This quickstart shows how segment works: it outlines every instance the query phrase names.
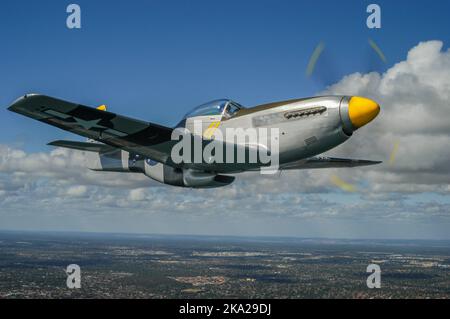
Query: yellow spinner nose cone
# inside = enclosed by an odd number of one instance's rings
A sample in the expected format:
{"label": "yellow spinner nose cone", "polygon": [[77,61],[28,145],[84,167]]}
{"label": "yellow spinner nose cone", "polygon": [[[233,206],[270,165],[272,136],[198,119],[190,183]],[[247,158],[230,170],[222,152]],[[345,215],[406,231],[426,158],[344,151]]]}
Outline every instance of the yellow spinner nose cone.
{"label": "yellow spinner nose cone", "polygon": [[355,96],[350,99],[349,104],[348,113],[349,111],[349,117],[352,123],[355,128],[359,128],[365,125],[371,121],[379,114],[380,110],[380,106],[374,101],[367,98]]}

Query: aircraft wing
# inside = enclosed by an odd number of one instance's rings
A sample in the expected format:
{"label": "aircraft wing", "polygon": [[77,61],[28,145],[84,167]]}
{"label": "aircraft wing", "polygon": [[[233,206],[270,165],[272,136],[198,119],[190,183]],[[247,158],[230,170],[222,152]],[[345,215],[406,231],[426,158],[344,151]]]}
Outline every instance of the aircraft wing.
{"label": "aircraft wing", "polygon": [[[170,155],[172,147],[176,141],[171,141],[171,136],[173,129],[159,125],[138,120],[74,103],[69,102],[47,96],[35,94],[30,94],[22,97],[15,101],[8,109],[12,111],[85,137],[102,142],[107,145],[146,156],[162,163],[171,162]],[[81,148],[86,147],[86,145],[73,145]]]}
{"label": "aircraft wing", "polygon": [[333,168],[354,167],[363,166],[368,166],[383,163],[380,161],[360,160],[356,159],[335,158],[329,157],[312,157],[307,159],[293,162],[285,164],[280,167],[282,170],[299,169],[310,169]]}
{"label": "aircraft wing", "polygon": [[108,145],[96,143],[87,142],[69,141],[62,140],[58,140],[48,143],[47,145],[78,150],[82,151],[95,152],[99,153],[100,152],[105,153],[117,150],[117,148]]}

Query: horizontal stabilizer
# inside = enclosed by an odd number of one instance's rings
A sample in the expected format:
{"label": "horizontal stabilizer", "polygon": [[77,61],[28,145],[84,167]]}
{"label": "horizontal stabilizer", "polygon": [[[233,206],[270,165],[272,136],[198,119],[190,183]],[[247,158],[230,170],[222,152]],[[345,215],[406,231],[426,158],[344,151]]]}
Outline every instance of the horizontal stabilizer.
{"label": "horizontal stabilizer", "polygon": [[307,159],[299,161],[288,163],[280,167],[284,170],[291,169],[302,169],[339,168],[349,167],[368,166],[383,163],[380,161],[360,160],[354,159],[334,158],[330,157],[312,157]]}
{"label": "horizontal stabilizer", "polygon": [[84,142],[72,141],[59,140],[48,143],[47,145],[55,146],[60,147],[78,150],[84,151],[95,152],[100,152],[104,153],[109,152],[115,150],[115,148],[108,145],[97,143]]}

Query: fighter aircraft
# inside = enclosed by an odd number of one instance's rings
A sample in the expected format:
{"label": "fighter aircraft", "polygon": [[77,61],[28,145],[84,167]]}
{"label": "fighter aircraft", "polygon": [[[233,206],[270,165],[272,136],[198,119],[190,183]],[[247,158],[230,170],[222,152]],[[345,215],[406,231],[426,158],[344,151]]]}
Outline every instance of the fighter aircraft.
{"label": "fighter aircraft", "polygon": [[[52,141],[49,145],[77,150],[85,152],[89,168],[98,171],[141,173],[161,183],[176,186],[195,188],[206,188],[226,186],[235,180],[235,175],[242,172],[263,170],[272,164],[260,160],[250,161],[246,155],[244,162],[235,161],[236,155],[232,156],[233,161],[223,161],[202,157],[201,161],[175,161],[173,157],[173,149],[181,139],[174,139],[174,133],[181,130],[192,137],[194,142],[199,141],[201,150],[219,141],[234,150],[234,154],[243,149],[248,152],[256,147],[244,139],[227,139],[226,129],[255,129],[258,135],[264,129],[277,144],[277,150],[273,150],[273,144],[258,142],[257,147],[265,149],[267,154],[276,153],[279,170],[307,169],[366,166],[381,163],[376,161],[323,157],[318,156],[341,144],[350,138],[354,132],[373,120],[380,113],[380,106],[374,101],[367,98],[355,96],[324,96],[283,101],[250,107],[245,107],[231,100],[226,99],[216,100],[199,106],[188,112],[178,124],[173,128],[138,120],[108,112],[105,105],[95,108],[86,106],[39,94],[28,94],[16,100],[8,109],[15,112],[87,138],[87,141]],[[200,122],[201,129],[196,131],[195,125]]]}

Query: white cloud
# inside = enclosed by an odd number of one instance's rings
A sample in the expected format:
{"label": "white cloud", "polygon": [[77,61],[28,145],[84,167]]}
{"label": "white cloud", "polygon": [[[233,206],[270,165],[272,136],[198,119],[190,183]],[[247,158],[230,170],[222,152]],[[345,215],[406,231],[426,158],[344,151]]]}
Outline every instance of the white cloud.
{"label": "white cloud", "polygon": [[129,195],[129,200],[134,201],[143,201],[146,197],[145,190],[146,192],[146,190],[142,188],[137,188],[139,189],[134,189],[130,190]]}
{"label": "white cloud", "polygon": [[[360,95],[372,98],[380,103],[382,108],[380,115],[375,121],[355,133],[348,143],[329,153],[345,156],[350,155],[384,160],[385,164],[358,171],[358,179],[369,180],[374,191],[392,191],[419,192],[428,191],[447,192],[450,179],[450,167],[447,162],[450,157],[450,91],[450,51],[442,51],[443,44],[440,40],[421,43],[409,51],[406,60],[395,65],[382,75],[376,73],[364,74],[355,73],[348,76],[329,88],[326,93],[333,94]],[[389,156],[397,142],[399,147],[394,164],[389,166]],[[366,173],[370,170],[377,173]]]}
{"label": "white cloud", "polygon": [[98,172],[92,171],[86,168],[85,158],[82,152],[69,150],[70,149],[57,148],[48,153],[42,152],[28,154],[21,150],[18,150],[6,145],[0,145],[0,173],[5,173],[13,175],[11,180],[15,180],[19,183],[26,183],[26,181],[34,180],[37,178],[52,178],[62,183],[80,185],[93,185],[111,187],[129,187],[157,185],[144,176],[137,174],[126,174]]}
{"label": "white cloud", "polygon": [[83,185],[79,185],[77,186],[73,186],[69,187],[65,193],[67,196],[72,197],[82,197],[87,191],[87,187]]}

